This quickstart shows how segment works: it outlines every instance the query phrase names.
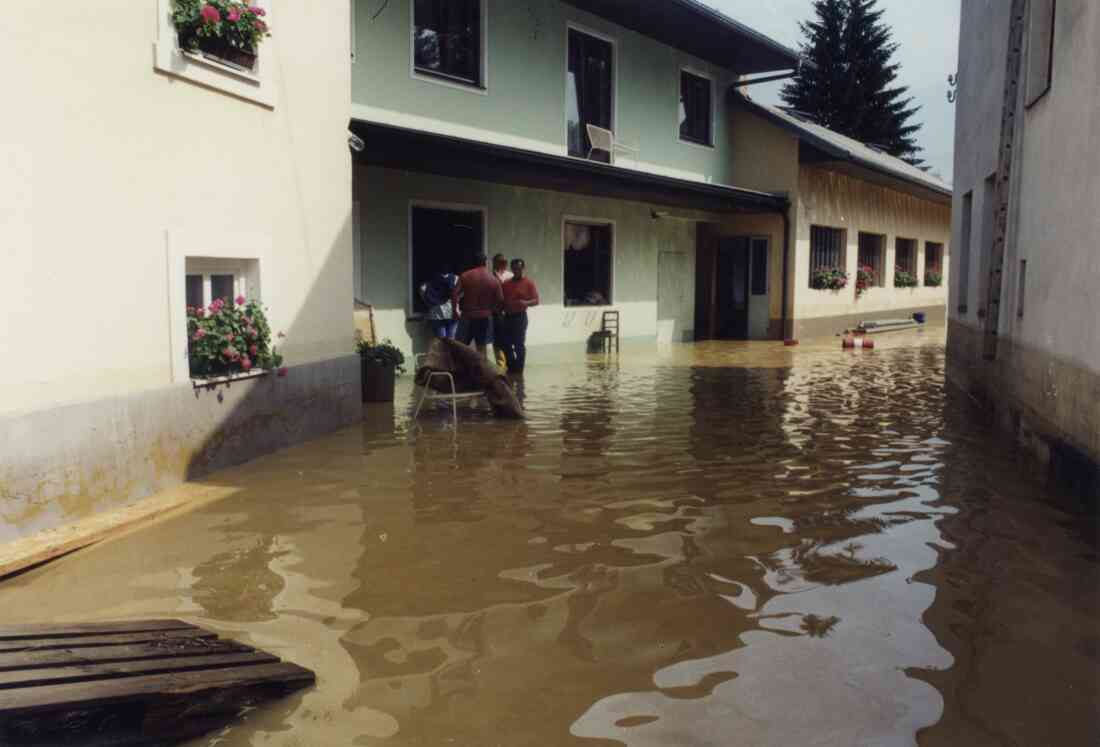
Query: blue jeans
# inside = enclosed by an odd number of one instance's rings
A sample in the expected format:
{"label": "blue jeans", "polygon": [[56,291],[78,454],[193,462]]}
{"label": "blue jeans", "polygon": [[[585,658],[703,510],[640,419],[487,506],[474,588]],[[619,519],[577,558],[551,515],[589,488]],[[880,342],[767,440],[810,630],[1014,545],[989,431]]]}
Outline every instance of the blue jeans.
{"label": "blue jeans", "polygon": [[454,320],[434,320],[429,320],[429,325],[433,335],[437,338],[442,339],[454,339],[458,326],[458,322]]}

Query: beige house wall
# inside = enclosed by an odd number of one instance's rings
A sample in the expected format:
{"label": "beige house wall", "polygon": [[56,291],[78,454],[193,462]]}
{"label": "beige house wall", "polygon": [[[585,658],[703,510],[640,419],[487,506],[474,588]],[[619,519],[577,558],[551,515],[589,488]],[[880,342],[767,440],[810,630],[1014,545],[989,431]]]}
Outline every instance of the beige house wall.
{"label": "beige house wall", "polygon": [[[948,270],[950,251],[950,207],[819,167],[802,165],[797,200],[797,225],[792,276],[796,337],[810,329],[813,335],[839,333],[857,317],[878,318],[895,314],[903,316],[922,309],[932,318],[943,319],[947,302]],[[846,233],[845,269],[849,277],[849,287],[839,291],[816,290],[810,287],[810,236],[813,225],[843,229]],[[885,235],[884,286],[872,288],[857,300],[855,282],[858,263],[858,236],[860,232]],[[915,288],[894,288],[895,244],[898,237],[918,240],[918,249],[916,261],[919,286]],[[926,242],[942,243],[944,247],[944,283],[938,287],[926,287],[924,266]],[[816,321],[836,318],[835,323]]]}
{"label": "beige house wall", "polygon": [[[273,35],[263,43],[256,80],[181,56],[166,21],[168,0],[106,0],[94,3],[28,3],[0,27],[0,62],[6,67],[5,112],[0,129],[0,293],[5,311],[0,317],[0,507],[10,519],[60,503],[77,513],[143,494],[344,422],[357,405],[352,361],[351,180],[347,127],[350,114],[349,19],[346,2],[319,12],[311,4],[288,0],[264,1]],[[187,373],[183,270],[188,256],[245,258],[259,263],[259,287],[275,330],[284,330],[289,377],[234,385],[231,393],[194,390]],[[302,416],[312,397],[315,413]]]}

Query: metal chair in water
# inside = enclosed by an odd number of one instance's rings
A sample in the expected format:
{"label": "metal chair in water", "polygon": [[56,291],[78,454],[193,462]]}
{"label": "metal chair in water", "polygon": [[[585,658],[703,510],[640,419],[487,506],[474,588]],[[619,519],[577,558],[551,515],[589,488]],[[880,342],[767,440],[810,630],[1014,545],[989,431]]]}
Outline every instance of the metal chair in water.
{"label": "metal chair in water", "polygon": [[[453,374],[449,372],[437,371],[429,371],[423,386],[421,395],[413,419],[417,419],[426,401],[450,401],[454,423],[456,428],[458,422],[457,405],[459,401],[472,401],[486,396],[485,391],[471,392],[458,392]],[[434,378],[440,378],[449,383],[450,392],[436,392],[430,387]],[[416,371],[423,369],[423,361],[427,358],[427,354],[419,354],[415,357]]]}
{"label": "metal chair in water", "polygon": [[588,155],[590,161],[593,151],[600,150],[608,153],[612,164],[614,164],[616,151],[621,151],[635,156],[639,155],[639,148],[628,146],[621,142],[616,140],[614,132],[588,123],[586,129],[591,146]]}
{"label": "metal chair in water", "polygon": [[620,312],[616,310],[603,311],[601,327],[601,331],[606,337],[609,348],[613,338],[616,353],[620,352]]}

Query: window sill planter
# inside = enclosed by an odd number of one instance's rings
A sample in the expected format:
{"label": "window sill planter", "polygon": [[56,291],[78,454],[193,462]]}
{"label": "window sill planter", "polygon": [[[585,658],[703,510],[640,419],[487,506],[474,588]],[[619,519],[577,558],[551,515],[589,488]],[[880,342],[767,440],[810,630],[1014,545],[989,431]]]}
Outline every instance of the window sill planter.
{"label": "window sill planter", "polygon": [[273,371],[258,369],[245,373],[233,374],[221,376],[214,376],[202,378],[192,378],[192,384],[194,389],[208,389],[215,388],[221,385],[228,385],[249,380],[262,378],[270,375]]}
{"label": "window sill planter", "polygon": [[378,363],[365,357],[361,359],[361,379],[362,401],[366,403],[388,403],[393,402],[395,398],[396,366]]}
{"label": "window sill planter", "polygon": [[224,39],[216,37],[197,37],[186,38],[181,34],[179,42],[181,51],[185,54],[199,57],[230,68],[235,71],[252,75],[255,71],[257,56],[254,51],[236,47]]}

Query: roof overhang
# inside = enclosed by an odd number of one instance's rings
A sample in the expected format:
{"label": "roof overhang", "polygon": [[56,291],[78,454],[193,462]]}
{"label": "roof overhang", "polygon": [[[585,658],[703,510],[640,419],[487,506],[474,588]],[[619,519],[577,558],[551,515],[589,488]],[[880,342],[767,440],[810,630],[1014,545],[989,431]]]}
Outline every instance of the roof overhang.
{"label": "roof overhang", "polygon": [[856,153],[796,125],[767,108],[732,90],[729,97],[733,103],[763,118],[777,127],[791,133],[799,139],[799,156],[800,162],[819,166],[924,199],[943,204],[950,204],[952,200],[952,190],[887,167],[873,160],[863,158]]}
{"label": "roof overhang", "polygon": [[813,165],[913,196],[932,202],[948,205],[952,203],[952,192],[928,186],[923,183],[900,176],[896,173],[882,168],[873,163],[853,158],[847,152],[837,152],[833,149],[824,150],[804,141],[800,143],[800,162]]}
{"label": "roof overhang", "polygon": [[695,0],[563,0],[569,4],[741,75],[798,68],[799,53]]}
{"label": "roof overhang", "polygon": [[352,119],[349,129],[363,141],[363,149],[354,155],[356,162],[387,168],[557,191],[626,200],[656,205],[723,213],[778,213],[787,211],[790,201],[783,195],[692,181],[576,158],[538,152],[362,120]]}

